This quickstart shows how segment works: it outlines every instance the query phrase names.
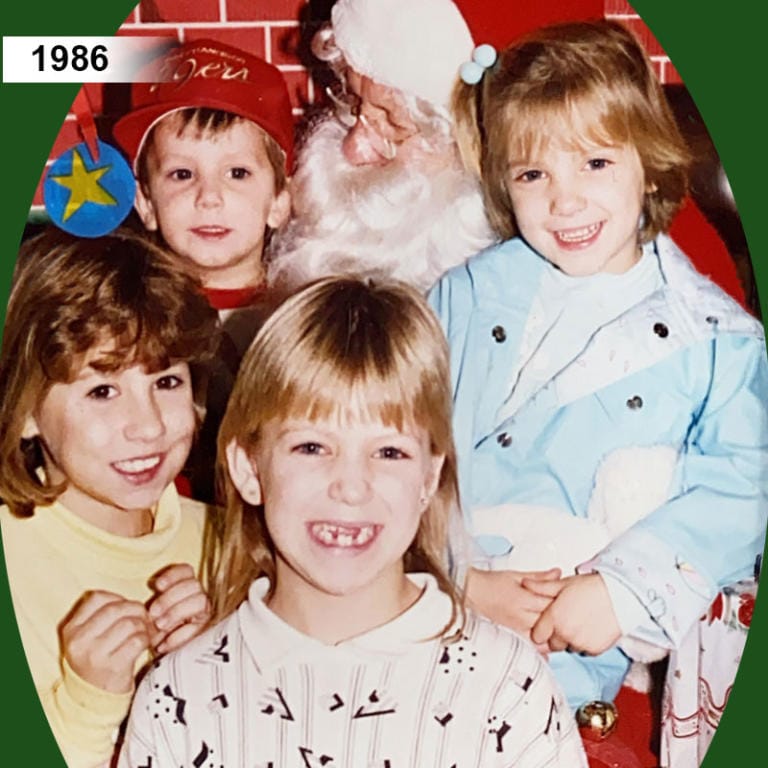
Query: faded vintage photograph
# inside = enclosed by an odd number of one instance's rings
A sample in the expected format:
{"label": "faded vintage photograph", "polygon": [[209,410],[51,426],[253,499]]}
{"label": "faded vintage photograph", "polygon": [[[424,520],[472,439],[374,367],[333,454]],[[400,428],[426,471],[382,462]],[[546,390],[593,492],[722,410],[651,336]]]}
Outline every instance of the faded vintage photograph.
{"label": "faded vintage photograph", "polygon": [[153,52],[136,82],[85,80],[59,128],[29,208],[10,284],[0,356],[0,527],[10,598],[30,677],[67,768],[452,768],[698,768],[704,761],[729,700],[752,624],[768,518],[768,358],[753,261],[725,167],[691,91],[649,26],[626,0],[544,0],[530,4],[468,0],[141,0],[115,30],[116,37],[153,39]]}

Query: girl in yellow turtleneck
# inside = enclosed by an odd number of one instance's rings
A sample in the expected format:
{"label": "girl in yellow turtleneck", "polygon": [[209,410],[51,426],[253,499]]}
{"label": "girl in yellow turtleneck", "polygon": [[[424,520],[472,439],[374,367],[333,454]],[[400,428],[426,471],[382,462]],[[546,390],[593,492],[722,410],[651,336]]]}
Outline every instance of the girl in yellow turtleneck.
{"label": "girl in yellow turtleneck", "polygon": [[173,649],[197,633],[209,616],[208,600],[196,576],[202,545],[205,507],[178,496],[173,482],[189,453],[198,417],[195,404],[203,394],[200,372],[215,338],[216,318],[197,285],[157,248],[124,231],[95,239],[75,239],[56,229],[28,241],[20,253],[9,305],[0,366],[0,517],[8,576],[21,637],[33,678],[51,727],[70,768],[90,768],[108,762],[130,702],[136,673],[152,655]]}

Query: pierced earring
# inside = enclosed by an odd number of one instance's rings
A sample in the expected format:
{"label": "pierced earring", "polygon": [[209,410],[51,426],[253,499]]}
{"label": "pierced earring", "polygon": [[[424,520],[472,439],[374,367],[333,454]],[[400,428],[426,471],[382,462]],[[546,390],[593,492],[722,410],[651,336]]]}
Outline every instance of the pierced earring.
{"label": "pierced earring", "polygon": [[429,501],[429,497],[424,494],[422,494],[419,499],[419,503],[421,507],[425,507],[427,506]]}

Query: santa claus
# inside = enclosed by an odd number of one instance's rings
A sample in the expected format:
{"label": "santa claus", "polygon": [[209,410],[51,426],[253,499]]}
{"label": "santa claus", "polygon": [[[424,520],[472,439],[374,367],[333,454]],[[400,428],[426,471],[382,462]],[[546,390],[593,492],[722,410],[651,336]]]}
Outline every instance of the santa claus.
{"label": "santa claus", "polygon": [[452,0],[338,0],[332,10],[331,21],[314,36],[312,52],[331,67],[338,80],[327,92],[334,108],[310,129],[301,149],[292,186],[293,219],[275,239],[271,252],[270,279],[273,285],[289,291],[318,276],[350,272],[400,278],[426,291],[441,274],[489,244],[494,238],[487,222],[477,181],[462,168],[453,136],[449,102],[460,65],[470,57],[474,41],[465,20]]}

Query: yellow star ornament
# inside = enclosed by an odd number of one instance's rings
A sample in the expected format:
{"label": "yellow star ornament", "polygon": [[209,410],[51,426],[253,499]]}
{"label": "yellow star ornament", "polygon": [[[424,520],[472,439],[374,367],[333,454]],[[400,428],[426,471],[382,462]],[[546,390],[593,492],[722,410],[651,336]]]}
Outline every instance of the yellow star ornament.
{"label": "yellow star ornament", "polygon": [[111,169],[111,165],[102,166],[91,171],[87,169],[79,152],[75,149],[72,156],[72,167],[70,175],[50,176],[51,180],[69,189],[70,194],[61,220],[65,221],[78,211],[84,203],[90,202],[102,205],[115,206],[119,202],[99,183],[99,179]]}

